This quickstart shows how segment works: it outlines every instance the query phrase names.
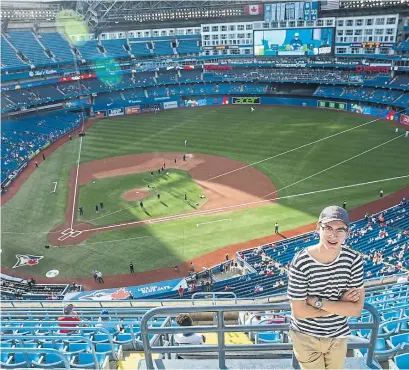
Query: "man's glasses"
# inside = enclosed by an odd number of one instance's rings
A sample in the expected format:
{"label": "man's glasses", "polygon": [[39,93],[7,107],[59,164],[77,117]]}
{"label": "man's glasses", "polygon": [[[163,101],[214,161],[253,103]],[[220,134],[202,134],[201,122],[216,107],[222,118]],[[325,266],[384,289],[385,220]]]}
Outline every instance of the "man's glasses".
{"label": "man's glasses", "polygon": [[325,234],[333,234],[337,236],[338,237],[346,237],[348,233],[348,229],[346,228],[341,228],[335,229],[330,226],[320,224],[321,227]]}

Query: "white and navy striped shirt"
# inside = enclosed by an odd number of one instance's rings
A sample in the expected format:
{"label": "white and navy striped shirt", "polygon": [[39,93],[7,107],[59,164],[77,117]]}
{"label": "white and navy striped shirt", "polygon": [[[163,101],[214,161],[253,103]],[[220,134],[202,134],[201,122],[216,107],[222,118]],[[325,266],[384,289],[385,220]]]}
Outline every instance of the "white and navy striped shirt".
{"label": "white and navy striped shirt", "polygon": [[[351,288],[363,288],[363,262],[361,257],[357,252],[346,247],[342,247],[339,255],[331,264],[324,264],[319,262],[312,257],[306,249],[302,250],[295,255],[293,259],[289,270],[288,297],[291,300],[306,300],[308,295],[334,301],[339,301],[343,293]],[[319,337],[328,337],[332,338],[349,336],[350,332],[347,322],[347,317],[331,314],[327,316],[314,318],[296,319],[292,314],[291,321],[291,329],[306,334]]]}

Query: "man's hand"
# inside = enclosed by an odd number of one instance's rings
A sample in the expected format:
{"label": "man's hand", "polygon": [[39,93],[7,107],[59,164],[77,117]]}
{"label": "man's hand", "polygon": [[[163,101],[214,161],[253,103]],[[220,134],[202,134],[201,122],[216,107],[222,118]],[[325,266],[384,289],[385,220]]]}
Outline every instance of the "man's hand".
{"label": "man's hand", "polygon": [[308,296],[306,302],[307,300],[307,304],[313,307],[314,307],[315,302],[319,299],[318,298],[313,296]]}
{"label": "man's hand", "polygon": [[342,295],[340,300],[342,301],[349,302],[357,302],[360,298],[362,291],[362,289],[352,288],[348,290]]}

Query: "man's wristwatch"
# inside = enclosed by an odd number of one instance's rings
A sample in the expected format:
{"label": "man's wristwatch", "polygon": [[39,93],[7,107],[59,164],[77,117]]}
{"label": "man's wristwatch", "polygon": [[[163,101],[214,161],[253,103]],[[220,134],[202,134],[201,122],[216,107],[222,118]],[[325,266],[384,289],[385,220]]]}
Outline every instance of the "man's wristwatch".
{"label": "man's wristwatch", "polygon": [[321,310],[323,306],[322,298],[318,298],[316,302],[315,300],[314,306],[313,304],[314,308]]}

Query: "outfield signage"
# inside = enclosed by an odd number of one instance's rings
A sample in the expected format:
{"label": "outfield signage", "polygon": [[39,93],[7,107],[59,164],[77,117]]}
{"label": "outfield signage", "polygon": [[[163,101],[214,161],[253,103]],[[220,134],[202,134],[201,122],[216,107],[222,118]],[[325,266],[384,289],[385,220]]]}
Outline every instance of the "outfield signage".
{"label": "outfield signage", "polygon": [[332,109],[339,110],[347,110],[347,103],[343,102],[339,102],[329,101],[318,100],[317,103],[317,107],[320,108]]}
{"label": "outfield signage", "polygon": [[405,125],[409,126],[409,115],[401,114],[400,119],[400,123]]}
{"label": "outfield signage", "polygon": [[134,106],[126,107],[125,109],[125,113],[126,115],[131,114],[135,114],[140,113],[140,106],[138,105],[139,106]]}
{"label": "outfield signage", "polygon": [[100,111],[96,111],[94,115],[97,118],[103,118],[107,116],[107,112],[106,110],[102,110]]}
{"label": "outfield signage", "polygon": [[164,102],[163,105],[164,109],[169,109],[178,108],[178,102],[176,101],[173,101],[169,102]]}
{"label": "outfield signage", "polygon": [[232,97],[232,104],[260,104],[260,97]]}
{"label": "outfield signage", "polygon": [[122,108],[115,108],[113,109],[108,109],[108,116],[115,116],[124,115],[124,109]]}

